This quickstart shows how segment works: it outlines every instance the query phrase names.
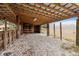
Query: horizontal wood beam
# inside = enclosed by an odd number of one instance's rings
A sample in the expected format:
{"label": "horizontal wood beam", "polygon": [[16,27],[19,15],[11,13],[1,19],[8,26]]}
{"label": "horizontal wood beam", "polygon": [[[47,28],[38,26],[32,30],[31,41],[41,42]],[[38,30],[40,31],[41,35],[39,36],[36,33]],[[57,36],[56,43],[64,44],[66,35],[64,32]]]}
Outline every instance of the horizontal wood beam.
{"label": "horizontal wood beam", "polygon": [[14,16],[16,17],[16,15],[9,6],[9,4],[5,4],[7,8],[13,15]]}
{"label": "horizontal wood beam", "polygon": [[[68,16],[65,12],[62,12],[56,9],[52,9],[52,8],[47,6],[43,4],[38,4],[42,7],[43,7],[47,8],[56,12],[58,12],[62,14],[66,14]],[[62,16],[61,14],[60,16]]]}
{"label": "horizontal wood beam", "polygon": [[[76,16],[79,16],[79,15],[75,14],[73,15],[64,16],[60,16],[61,18],[59,19],[65,19]],[[55,8],[55,10],[50,7],[44,5],[44,4],[40,4],[38,5],[51,9],[49,10],[54,10],[56,12],[63,13],[61,14],[65,14],[67,13],[59,12],[59,9],[58,12]]]}
{"label": "horizontal wood beam", "polygon": [[76,14],[73,12],[74,11],[67,8],[62,6],[58,3],[59,4],[55,3],[53,4],[63,9],[73,13]]}
{"label": "horizontal wood beam", "polygon": [[[46,15],[43,13],[33,10],[26,6],[25,8],[22,7],[18,5],[18,6],[15,7],[17,8],[24,9],[19,12],[24,12],[22,11],[26,12],[25,11],[27,12],[27,9],[29,11],[30,10],[32,12],[36,13],[40,15],[45,16],[49,18],[53,18],[48,15]],[[17,9],[16,11],[18,12]]]}
{"label": "horizontal wood beam", "polygon": [[[46,15],[48,14],[49,15],[52,17],[53,16],[57,18],[61,17],[57,15],[55,15],[52,13],[41,8],[36,7],[28,4],[24,4],[22,5],[26,6],[30,8],[37,9],[39,13],[39,9],[40,10],[44,11],[42,13]],[[47,13],[44,13],[45,12]]]}

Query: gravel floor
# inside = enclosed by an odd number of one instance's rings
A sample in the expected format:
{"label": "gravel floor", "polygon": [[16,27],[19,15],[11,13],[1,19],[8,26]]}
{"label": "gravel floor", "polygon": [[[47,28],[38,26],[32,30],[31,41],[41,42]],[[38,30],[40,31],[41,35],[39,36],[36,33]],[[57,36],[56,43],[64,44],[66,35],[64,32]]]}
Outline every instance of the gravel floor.
{"label": "gravel floor", "polygon": [[14,43],[15,44],[10,45],[8,49],[4,51],[3,50],[0,54],[2,56],[69,56],[76,55],[76,53],[72,51],[72,53],[66,50],[61,47],[62,45],[62,41],[58,39],[54,39],[53,37],[48,37],[44,35],[38,34],[24,34],[19,38],[21,39],[17,39]]}

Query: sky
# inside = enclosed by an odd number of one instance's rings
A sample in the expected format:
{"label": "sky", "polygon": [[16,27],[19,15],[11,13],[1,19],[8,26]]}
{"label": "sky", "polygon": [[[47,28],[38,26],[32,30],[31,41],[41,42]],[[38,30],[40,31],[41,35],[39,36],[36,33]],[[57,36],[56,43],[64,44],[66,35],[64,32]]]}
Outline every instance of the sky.
{"label": "sky", "polygon": [[73,18],[66,19],[60,22],[62,22],[62,23],[67,25],[68,24],[72,24],[76,23],[77,17],[73,17]]}
{"label": "sky", "polygon": [[[78,17],[72,17],[74,18],[65,19],[61,21],[55,22],[57,28],[58,27],[59,27],[60,22],[62,22],[63,26],[67,26],[65,27],[69,26],[67,27],[71,26],[75,27],[76,22],[77,18]],[[55,24],[53,22],[50,24],[50,28],[54,27],[51,25]]]}
{"label": "sky", "polygon": [[61,23],[65,25],[75,24],[77,19],[77,17],[72,17],[74,18],[64,19],[63,21],[55,22],[56,26],[58,24],[59,26],[59,22],[63,22]]}

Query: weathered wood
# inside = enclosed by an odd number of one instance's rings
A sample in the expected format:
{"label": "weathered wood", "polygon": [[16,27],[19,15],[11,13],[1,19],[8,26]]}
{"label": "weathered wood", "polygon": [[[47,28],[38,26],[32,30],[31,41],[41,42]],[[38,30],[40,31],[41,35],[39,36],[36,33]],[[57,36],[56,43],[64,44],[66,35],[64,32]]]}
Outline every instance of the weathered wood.
{"label": "weathered wood", "polygon": [[4,44],[3,43],[3,31],[0,31],[0,49],[2,49]]}
{"label": "weathered wood", "polygon": [[62,40],[62,23],[60,21],[60,40]]}
{"label": "weathered wood", "polygon": [[47,24],[47,36],[49,36],[49,24]]}
{"label": "weathered wood", "polygon": [[10,44],[10,40],[9,31],[7,31],[7,43],[8,47]]}
{"label": "weathered wood", "polygon": [[[18,38],[18,24],[15,25],[17,25],[16,34],[16,38]],[[16,22],[18,22],[18,16],[16,16]]]}
{"label": "weathered wood", "polygon": [[16,16],[17,27],[16,36],[17,40],[18,39],[20,35],[19,33],[19,29],[20,21],[19,16]]}
{"label": "weathered wood", "polygon": [[4,49],[7,49],[7,39],[8,41],[7,36],[7,21],[4,17],[5,22],[5,26],[4,33]]}
{"label": "weathered wood", "polygon": [[14,38],[15,40],[16,38],[16,30],[14,30],[14,35],[15,33]]}
{"label": "weathered wood", "polygon": [[54,36],[55,39],[55,24],[53,24]]}
{"label": "weathered wood", "polygon": [[[76,10],[74,11],[74,9],[77,9],[79,7],[73,4],[70,4],[71,6],[70,7],[76,6],[77,7],[71,10],[66,7],[66,5],[68,5],[67,3],[65,6],[62,6],[62,4],[54,4],[52,3],[52,4],[50,3],[48,4],[48,6],[46,4],[38,4],[38,3],[33,5],[32,4],[10,4],[10,6],[15,13],[22,16],[20,16],[21,17],[21,21],[26,22],[26,23],[30,23],[33,24],[33,17],[37,17],[39,21],[34,23],[34,25],[46,24],[50,22],[55,22],[56,21],[64,20],[64,19],[70,18],[75,16],[79,16],[79,14],[78,14],[78,10]],[[26,19],[29,21],[26,21]],[[53,21],[51,21],[52,19]],[[39,7],[39,6],[41,6]],[[57,7],[58,7],[58,8]],[[57,9],[56,9],[57,8]],[[48,19],[49,19],[49,20]]]}
{"label": "weathered wood", "polygon": [[23,23],[21,23],[21,36],[23,33]]}
{"label": "weathered wood", "polygon": [[[21,17],[21,21],[28,23],[30,23],[36,25],[46,24],[50,22],[53,22],[62,20],[76,16],[78,16],[79,18],[79,14],[77,8],[78,10],[79,4],[74,3],[76,4],[66,3],[67,4],[62,3],[64,4],[60,3],[56,4],[52,3],[51,5],[51,3],[45,4],[47,3],[40,4],[36,3],[38,4],[30,4],[32,3],[28,4],[19,4],[15,3],[17,4],[0,4],[0,16],[1,18],[6,17],[6,19],[12,22],[16,22],[16,18],[15,20],[17,14],[18,15]],[[33,17],[39,18],[37,19],[40,21],[33,23]],[[76,6],[75,7],[75,8],[72,7]],[[28,21],[26,21],[27,18]],[[69,7],[71,8],[68,8]]]}
{"label": "weathered wood", "polygon": [[10,29],[9,34],[10,40],[9,41],[11,45],[12,43],[12,34],[11,36],[12,32]]}
{"label": "weathered wood", "polygon": [[13,43],[16,39],[16,30],[12,30],[13,34]]}
{"label": "weathered wood", "polygon": [[15,36],[14,30],[12,30],[12,34],[13,40],[12,39],[13,43],[15,40],[14,36]]}
{"label": "weathered wood", "polygon": [[79,46],[79,16],[76,22],[76,45]]}

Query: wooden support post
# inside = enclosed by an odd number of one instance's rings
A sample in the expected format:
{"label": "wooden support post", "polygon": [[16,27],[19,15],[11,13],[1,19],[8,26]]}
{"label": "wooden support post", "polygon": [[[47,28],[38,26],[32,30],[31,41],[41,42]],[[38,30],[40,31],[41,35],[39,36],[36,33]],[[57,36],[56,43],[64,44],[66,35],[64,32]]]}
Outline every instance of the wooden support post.
{"label": "wooden support post", "polygon": [[54,39],[55,37],[55,23],[53,26],[54,34]]}
{"label": "wooden support post", "polygon": [[10,40],[10,44],[12,44],[12,33],[13,32],[9,31]]}
{"label": "wooden support post", "polygon": [[47,36],[49,36],[49,24],[47,24]]}
{"label": "wooden support post", "polygon": [[60,40],[62,40],[62,23],[60,21]]}
{"label": "wooden support post", "polygon": [[5,26],[4,33],[4,49],[7,49],[7,41],[8,43],[7,39],[8,41],[7,36],[7,21],[4,17],[5,22]]}
{"label": "wooden support post", "polygon": [[21,36],[23,33],[23,24],[21,22]]}
{"label": "wooden support post", "polygon": [[76,45],[79,46],[79,16],[78,19],[76,21]]}
{"label": "wooden support post", "polygon": [[16,38],[18,39],[20,35],[19,29],[20,21],[19,16],[16,16],[17,27],[16,34]]}

